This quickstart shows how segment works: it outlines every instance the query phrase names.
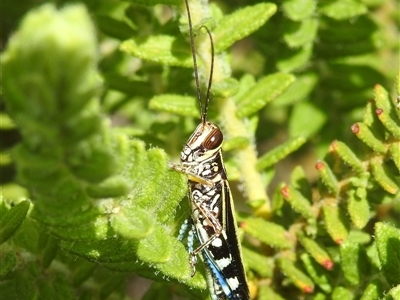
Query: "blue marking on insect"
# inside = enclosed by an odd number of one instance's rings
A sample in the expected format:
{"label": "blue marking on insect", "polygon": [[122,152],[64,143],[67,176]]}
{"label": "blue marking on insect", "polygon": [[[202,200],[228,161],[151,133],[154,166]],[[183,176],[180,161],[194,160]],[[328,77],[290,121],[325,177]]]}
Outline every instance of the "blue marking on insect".
{"label": "blue marking on insect", "polygon": [[[179,231],[178,240],[181,241],[183,240],[186,234],[187,231],[188,233],[187,238],[188,252],[191,253],[193,252],[194,248],[193,249],[195,235],[195,231],[193,223],[192,223],[190,218],[188,219],[186,219],[182,225]],[[196,256],[196,260],[195,264],[197,262],[197,258]],[[190,226],[190,230],[189,228]]]}
{"label": "blue marking on insect", "polygon": [[[220,263],[211,257],[212,254],[210,250],[206,248],[201,251],[203,260],[206,265],[206,277],[212,300],[219,300],[227,298],[229,300],[236,300],[249,299],[248,292],[246,292],[247,284],[244,277],[244,281],[240,276],[240,272],[236,274],[225,274],[222,270],[226,271]],[[201,244],[197,233],[196,227],[193,223],[193,219],[189,218],[181,226],[178,239],[182,241],[188,231],[187,240],[188,249],[189,253],[193,253],[194,240]],[[229,263],[225,267],[229,268],[230,263],[237,266],[237,261],[229,261],[231,257],[230,253],[228,251],[225,258]],[[197,261],[196,255],[190,259],[191,264],[198,262]],[[228,276],[235,276],[232,278],[228,278]]]}
{"label": "blue marking on insect", "polygon": [[220,272],[216,266],[214,261],[206,256],[207,255],[203,253],[203,257],[205,262],[209,267],[214,277],[215,278],[222,289],[224,293],[228,298],[229,299],[235,299],[233,298],[232,297],[232,290],[231,290],[227,281],[223,274]]}

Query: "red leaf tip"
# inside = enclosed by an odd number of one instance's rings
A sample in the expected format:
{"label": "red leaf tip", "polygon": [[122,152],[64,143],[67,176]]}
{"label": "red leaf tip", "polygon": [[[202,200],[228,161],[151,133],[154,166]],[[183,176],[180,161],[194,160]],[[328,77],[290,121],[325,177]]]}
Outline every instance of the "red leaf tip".
{"label": "red leaf tip", "polygon": [[360,130],[359,125],[360,124],[356,123],[352,125],[351,128],[351,129],[354,134],[358,134]]}
{"label": "red leaf tip", "polygon": [[339,245],[341,245],[343,243],[343,239],[338,239],[334,241],[336,242],[335,243]]}
{"label": "red leaf tip", "polygon": [[305,286],[304,285],[303,290],[305,293],[309,293],[309,294],[313,292],[313,287],[309,286]]}
{"label": "red leaf tip", "polygon": [[332,261],[328,259],[326,259],[322,264],[325,269],[329,270],[329,271],[333,269],[334,264],[333,261]]}
{"label": "red leaf tip", "polygon": [[317,163],[316,163],[315,167],[317,170],[321,170],[325,168],[323,167],[325,167],[323,162],[319,162]]}
{"label": "red leaf tip", "polygon": [[290,194],[289,193],[289,188],[286,184],[281,190],[281,193],[285,199],[289,198]]}
{"label": "red leaf tip", "polygon": [[335,152],[337,148],[338,142],[339,141],[335,140],[331,143],[329,150],[332,152]]}

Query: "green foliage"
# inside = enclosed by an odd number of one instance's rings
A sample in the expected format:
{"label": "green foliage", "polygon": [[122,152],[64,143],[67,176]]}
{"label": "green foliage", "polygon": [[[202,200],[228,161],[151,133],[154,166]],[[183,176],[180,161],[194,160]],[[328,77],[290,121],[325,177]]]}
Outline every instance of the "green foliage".
{"label": "green foliage", "polygon": [[[28,1],[4,3],[1,64],[2,68],[1,144],[0,253],[0,291],[4,299],[126,299],[126,281],[130,273],[152,280],[144,295],[129,295],[136,299],[209,299],[202,263],[198,262],[196,275],[192,278],[185,244],[176,239],[180,226],[189,213],[185,176],[169,169],[167,163],[178,158],[182,147],[199,120],[184,1],[82,1],[77,5],[62,1],[59,10],[50,4],[41,5]],[[201,84],[204,91],[210,70],[210,40],[200,27],[206,23],[213,35],[216,55],[209,119],[221,126],[225,136],[224,157],[238,212],[239,230],[252,299],[399,299],[400,289],[400,75],[398,71],[398,24],[394,1],[336,0],[332,1],[292,0],[270,3],[253,1],[251,5],[241,5],[234,1],[207,2],[190,0]],[[397,82],[392,92],[392,82],[397,73]]]}

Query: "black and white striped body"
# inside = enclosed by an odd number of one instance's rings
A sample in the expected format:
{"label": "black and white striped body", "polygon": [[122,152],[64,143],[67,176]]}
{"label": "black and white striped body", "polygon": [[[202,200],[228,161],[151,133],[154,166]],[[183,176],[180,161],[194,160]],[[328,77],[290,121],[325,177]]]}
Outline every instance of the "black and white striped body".
{"label": "black and white striped body", "polygon": [[202,122],[197,128],[187,142],[181,154],[181,160],[182,166],[188,176],[188,181],[192,214],[191,217],[196,236],[201,245],[191,253],[191,262],[193,269],[196,262],[196,255],[201,252],[207,267],[213,278],[214,284],[215,299],[250,299],[239,243],[237,237],[232,198],[223,162],[221,149],[223,138],[221,130],[215,125],[209,122]]}

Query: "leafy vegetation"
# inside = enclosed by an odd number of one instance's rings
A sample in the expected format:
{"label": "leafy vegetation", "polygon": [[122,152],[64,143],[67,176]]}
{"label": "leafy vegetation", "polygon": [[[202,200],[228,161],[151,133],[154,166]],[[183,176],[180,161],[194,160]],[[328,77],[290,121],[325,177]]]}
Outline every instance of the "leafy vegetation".
{"label": "leafy vegetation", "polygon": [[[189,213],[185,176],[169,169],[166,163],[178,160],[182,146],[197,125],[200,113],[196,101],[186,15],[183,0],[126,1],[57,1],[58,7],[44,1],[21,1],[17,4],[8,0],[3,3],[2,34],[2,107],[0,128],[2,132],[0,222],[0,293],[3,299],[151,299],[209,299],[202,263],[192,279],[185,245],[176,239],[180,226]],[[273,2],[248,1],[245,6],[241,1],[208,2],[192,0],[190,4],[195,29],[200,78],[204,91],[210,69],[210,41],[201,28],[205,23],[213,33],[215,45],[215,65],[209,119],[221,126],[225,135],[224,150],[225,161],[236,204],[240,235],[252,299],[387,299],[400,300],[400,90],[398,24],[399,15],[395,1],[367,0],[334,0],[330,1],[288,0]],[[142,284],[140,277],[150,279],[144,293],[136,292]],[[127,293],[126,283],[131,273],[136,275],[131,284],[134,291]]]}

